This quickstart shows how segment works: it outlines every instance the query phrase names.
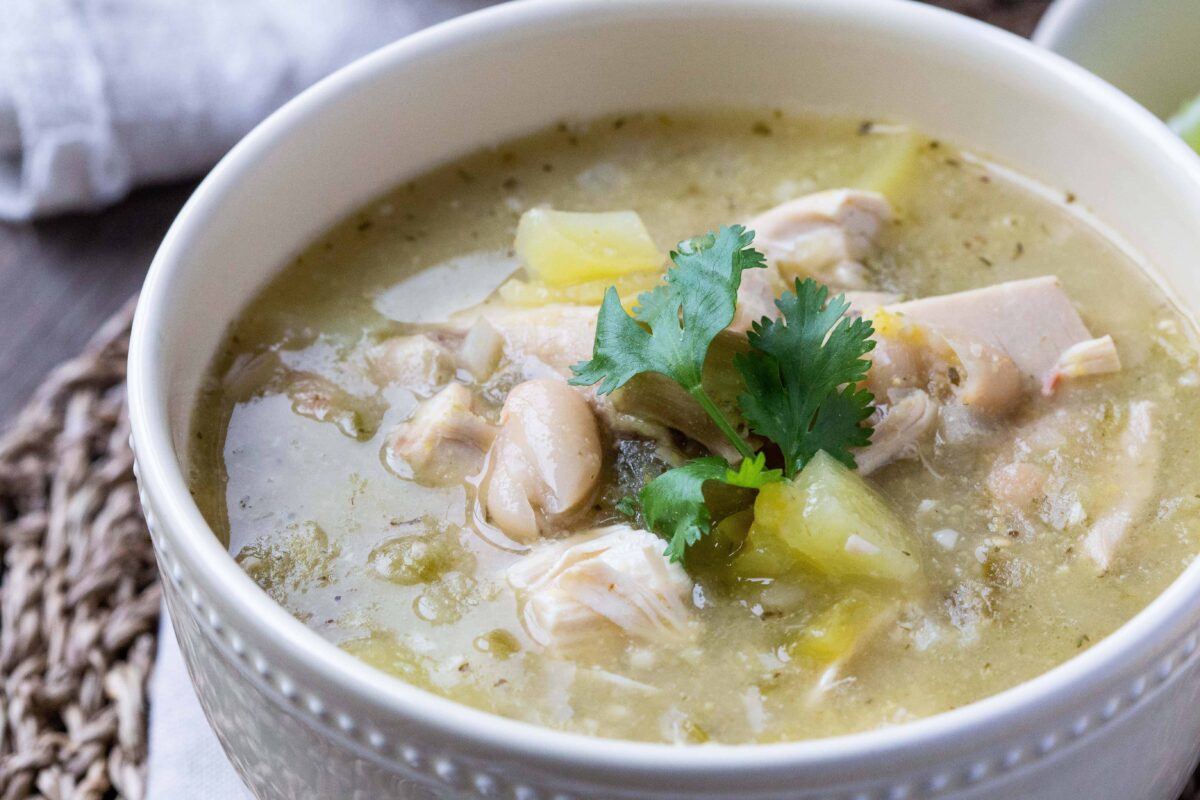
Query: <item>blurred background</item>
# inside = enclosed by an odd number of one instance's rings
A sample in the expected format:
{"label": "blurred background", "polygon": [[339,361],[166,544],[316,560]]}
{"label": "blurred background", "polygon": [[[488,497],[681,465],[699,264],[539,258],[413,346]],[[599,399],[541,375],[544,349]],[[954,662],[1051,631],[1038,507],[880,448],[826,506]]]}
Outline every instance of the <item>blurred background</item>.
{"label": "blurred background", "polygon": [[[489,4],[488,0],[228,0],[185,3],[178,0],[5,0],[5,20],[0,26],[0,377],[0,429],[13,419],[51,367],[78,352],[99,325],[136,293],[161,237],[204,171],[257,121],[315,80],[359,55],[411,31]],[[1029,36],[1049,0],[943,0],[934,3]]]}

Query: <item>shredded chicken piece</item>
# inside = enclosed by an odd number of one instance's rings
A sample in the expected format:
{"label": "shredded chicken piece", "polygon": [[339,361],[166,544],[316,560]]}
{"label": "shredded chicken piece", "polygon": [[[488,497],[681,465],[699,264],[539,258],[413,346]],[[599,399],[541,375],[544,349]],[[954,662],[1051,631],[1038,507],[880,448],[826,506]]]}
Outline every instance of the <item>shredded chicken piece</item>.
{"label": "shredded chicken piece", "polygon": [[1013,361],[1000,350],[976,340],[949,335],[945,341],[952,348],[965,376],[960,375],[959,382],[954,391],[955,399],[963,405],[997,417],[1006,415],[1014,409],[1027,395],[1024,377]]}
{"label": "shredded chicken piece", "polygon": [[814,193],[786,202],[759,215],[748,223],[748,227],[756,232],[755,247],[764,253],[769,265],[786,278],[811,277],[837,288],[866,289],[865,270],[861,264],[883,223],[890,219],[891,211],[886,199],[878,193],[849,189],[839,189]]}
{"label": "shredded chicken piece", "polygon": [[1120,495],[1112,506],[1096,518],[1084,541],[1084,549],[1102,572],[1108,569],[1117,550],[1140,515],[1144,512],[1147,501],[1152,495],[1160,447],[1153,434],[1153,403],[1149,401],[1133,401],[1129,406],[1127,423],[1118,443],[1121,459],[1112,480],[1121,487]]}
{"label": "shredded chicken piece", "polygon": [[730,331],[739,333],[749,331],[753,323],[759,321],[765,317],[773,319],[779,317],[779,311],[775,304],[775,300],[787,287],[775,265],[768,264],[765,268],[746,269],[742,274],[738,292],[734,319],[728,327]]}
{"label": "shredded chicken piece", "polygon": [[1114,341],[1110,335],[1079,342],[1069,347],[1062,352],[1055,364],[1046,375],[1043,382],[1043,395],[1052,395],[1061,380],[1094,375],[1108,374],[1120,371],[1122,366]]}
{"label": "shredded chicken piece", "polygon": [[374,434],[379,412],[372,400],[355,396],[330,379],[311,373],[292,373],[286,392],[292,403],[292,410],[296,413],[319,422],[332,423],[345,435],[364,441]]}
{"label": "shredded chicken piece", "polygon": [[955,334],[987,345],[1006,355],[1027,377],[1040,383],[1062,353],[1070,347],[1092,337],[1055,276],[1044,277],[1009,282],[953,294],[928,297],[888,306],[886,310],[945,335]]}
{"label": "shredded chicken piece", "polygon": [[[1026,424],[1014,432],[1010,451],[998,461],[984,483],[994,500],[997,511],[1012,513],[1009,522],[1020,527],[1037,519],[1056,531],[1083,531],[1083,551],[1101,571],[1108,570],[1119,548],[1144,513],[1152,496],[1161,446],[1154,432],[1154,403],[1143,399],[1130,402],[1115,440],[1108,438],[1108,423],[1099,421],[1103,411],[1098,407],[1081,415],[1076,409],[1059,408]],[[1082,437],[1087,444],[1089,455],[1085,458],[1065,458],[1062,450],[1072,439]]]}
{"label": "shredded chicken piece", "polygon": [[519,384],[508,395],[501,413],[501,428],[490,450],[480,489],[488,520],[515,542],[529,543],[567,518],[592,498],[598,485],[603,457],[596,418],[584,396],[559,379],[545,378]]}
{"label": "shredded chicken piece", "polygon": [[824,695],[843,683],[852,679],[844,676],[844,671],[875,637],[887,626],[898,618],[901,610],[899,603],[892,603],[878,612],[858,634],[851,647],[822,671],[816,682],[807,694],[806,701],[809,706],[815,706],[822,701]]}
{"label": "shredded chicken piece", "polygon": [[880,308],[900,301],[902,296],[891,292],[868,290],[851,290],[843,293],[846,301],[850,305],[850,309],[847,313],[851,316],[860,316],[869,315]]}
{"label": "shredded chicken piece", "polygon": [[504,356],[518,367],[521,374],[527,379],[556,375],[569,376],[571,365],[590,359],[592,354],[598,311],[596,306],[558,304],[527,308],[511,308],[483,305],[457,315],[451,321],[449,330],[465,334],[482,318],[503,338]]}
{"label": "shredded chicken piece", "polygon": [[993,419],[978,410],[956,404],[942,405],[939,410],[939,427],[936,435],[942,444],[959,445],[969,442],[981,443],[983,440],[995,438],[1002,430]]}
{"label": "shredded chicken piece", "polygon": [[496,433],[496,428],[474,412],[472,394],[464,384],[451,383],[435,395],[420,404],[410,419],[400,424],[389,436],[385,452],[386,461],[398,474],[425,483],[437,484],[457,480],[477,469],[484,453],[492,443]]}
{"label": "shredded chicken piece", "polygon": [[896,390],[921,388],[939,400],[946,401],[951,394],[956,403],[996,417],[1007,415],[1027,396],[1025,377],[1010,358],[998,349],[968,335],[953,333],[944,335],[938,330],[886,309],[877,309],[873,316],[876,346],[866,357],[873,363],[865,384],[878,397],[886,397]]}
{"label": "shredded chicken piece", "polygon": [[1022,461],[1014,462],[1000,465],[992,469],[985,481],[985,485],[989,493],[1002,504],[1014,510],[1025,512],[1033,511],[1038,502],[1044,499],[1050,474],[1046,468],[1039,465]]}
{"label": "shredded chicken piece", "polygon": [[503,354],[504,339],[485,317],[480,317],[469,329],[459,349],[457,358],[460,366],[468,371],[476,381],[486,381],[493,373],[497,367]]}
{"label": "shredded chicken piece", "polygon": [[886,398],[892,390],[912,389],[924,386],[929,382],[930,363],[935,354],[931,352],[924,331],[906,322],[900,330],[891,330],[890,326],[881,325],[877,318],[875,322],[876,331],[873,337],[876,346],[865,356],[871,363],[866,382],[867,388],[878,398]]}
{"label": "shredded chicken piece", "polygon": [[854,453],[860,474],[868,475],[896,460],[917,457],[920,441],[927,437],[936,424],[938,417],[938,405],[924,390],[899,390],[896,402],[879,406],[880,419],[875,424],[870,444]]}
{"label": "shredded chicken piece", "polygon": [[679,564],[670,563],[663,554],[663,540],[648,532],[625,525],[615,525],[541,546],[509,568],[506,578],[518,595],[523,622],[530,636],[542,646],[557,650],[572,650],[593,641],[607,629],[645,640],[682,639],[689,635],[689,614],[685,603],[693,584]]}
{"label": "shredded chicken piece", "polygon": [[[749,221],[746,226],[755,232],[754,247],[765,255],[766,268],[744,271],[738,294],[735,317],[728,329],[735,332],[747,332],[755,321],[780,316],[774,300],[783,292],[791,288],[796,278],[812,277],[835,288],[864,289],[867,285],[864,268],[860,261],[868,252],[881,225],[891,217],[890,208],[881,194],[850,189],[839,189],[805,195],[770,209]],[[887,293],[864,291],[859,294],[858,313],[898,298]]]}
{"label": "shredded chicken piece", "polygon": [[372,348],[367,356],[371,377],[377,385],[399,384],[407,387],[430,389],[447,383],[454,376],[454,360],[451,351],[429,336],[418,334],[391,337]]}

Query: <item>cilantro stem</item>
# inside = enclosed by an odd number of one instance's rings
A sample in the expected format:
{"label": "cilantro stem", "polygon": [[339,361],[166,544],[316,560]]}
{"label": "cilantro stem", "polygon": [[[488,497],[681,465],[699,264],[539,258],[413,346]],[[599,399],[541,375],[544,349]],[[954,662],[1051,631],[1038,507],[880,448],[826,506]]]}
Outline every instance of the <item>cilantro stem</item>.
{"label": "cilantro stem", "polygon": [[688,389],[689,394],[697,401],[718,427],[728,438],[742,457],[748,459],[753,458],[754,454],[750,447],[742,438],[705,391],[700,384]]}

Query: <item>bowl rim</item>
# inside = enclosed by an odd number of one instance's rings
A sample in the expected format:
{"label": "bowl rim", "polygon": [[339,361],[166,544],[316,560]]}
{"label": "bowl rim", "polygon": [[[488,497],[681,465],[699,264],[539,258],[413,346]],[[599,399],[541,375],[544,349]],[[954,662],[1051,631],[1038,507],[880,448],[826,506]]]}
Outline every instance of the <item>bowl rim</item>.
{"label": "bowl rim", "polygon": [[[616,14],[679,10],[746,14],[780,9],[778,0],[516,0],[459,17],[415,33],[353,62],[292,99],[243,138],[204,179],[173,222],[152,263],[138,304],[129,351],[128,392],[132,435],[140,464],[140,482],[157,516],[171,520],[159,532],[196,581],[235,613],[244,634],[271,642],[321,686],[335,687],[389,717],[412,720],[459,740],[536,763],[587,764],[599,769],[633,770],[661,777],[713,774],[735,768],[764,770],[827,767],[869,756],[902,755],[950,745],[968,733],[1022,729],[1022,720],[1047,703],[1061,705],[1090,696],[1103,678],[1133,668],[1171,628],[1181,629],[1200,604],[1200,559],[1194,560],[1146,607],[1093,647],[1032,679],[975,702],[905,724],[830,737],[779,743],[684,747],[568,733],[495,715],[422,690],[366,665],[302,624],[258,587],[223,548],[192,499],[171,438],[164,366],[156,332],[169,326],[168,287],[224,193],[238,185],[256,158],[337,98],[392,71],[398,64],[467,45],[472,39],[512,28],[567,18],[600,20]],[[1102,79],[1016,35],[942,9],[896,0],[808,0],[784,5],[794,13],[840,18],[849,23],[862,16],[935,39],[963,37],[1064,84],[1101,106],[1194,183],[1200,196],[1200,163],[1153,115]]]}
{"label": "bowl rim", "polygon": [[1087,11],[1089,6],[1093,5],[1092,0],[1055,0],[1047,8],[1038,22],[1030,38],[1032,42],[1049,50],[1056,52],[1061,40],[1073,34],[1080,21],[1077,17]]}

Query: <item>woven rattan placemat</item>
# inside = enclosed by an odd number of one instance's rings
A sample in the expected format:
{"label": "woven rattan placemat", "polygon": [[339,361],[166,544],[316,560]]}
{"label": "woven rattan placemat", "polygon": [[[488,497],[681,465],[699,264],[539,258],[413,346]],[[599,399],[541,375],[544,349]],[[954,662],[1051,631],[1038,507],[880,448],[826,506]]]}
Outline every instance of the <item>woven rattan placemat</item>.
{"label": "woven rattan placemat", "polygon": [[143,796],[146,753],[146,689],[154,658],[160,593],[150,540],[140,513],[133,475],[124,387],[132,303],[101,328],[82,354],[54,370],[0,441],[0,736],[0,798],[7,800],[39,796],[56,800]]}

